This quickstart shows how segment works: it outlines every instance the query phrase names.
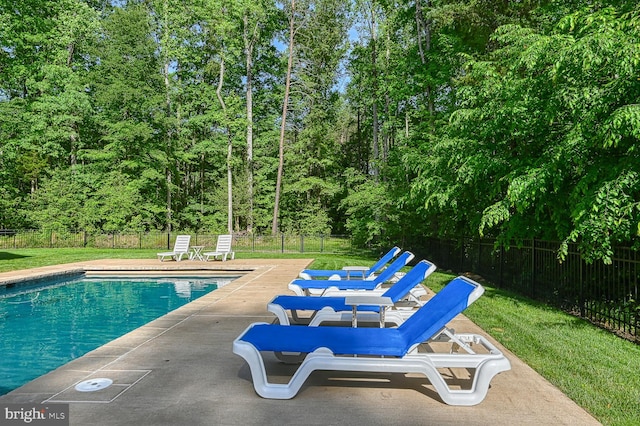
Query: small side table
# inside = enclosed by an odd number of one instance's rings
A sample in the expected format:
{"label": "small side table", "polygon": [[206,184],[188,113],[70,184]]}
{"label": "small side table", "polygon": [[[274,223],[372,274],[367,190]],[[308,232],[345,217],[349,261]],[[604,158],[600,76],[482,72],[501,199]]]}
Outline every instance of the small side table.
{"label": "small side table", "polygon": [[351,279],[351,273],[355,273],[356,272],[361,274],[363,280],[366,279],[365,272],[369,270],[369,267],[363,266],[346,266],[342,268],[342,270],[346,271],[347,276],[347,280]]}
{"label": "small side table", "polygon": [[393,302],[390,297],[378,296],[353,295],[345,297],[345,304],[352,306],[353,311],[352,323],[352,327],[357,327],[357,306],[380,306],[380,327],[383,328],[385,324],[385,316],[386,308],[393,306]]}
{"label": "small side table", "polygon": [[204,261],[204,259],[202,255],[202,252],[205,246],[191,246],[192,251],[191,252],[189,256],[190,261],[191,260],[197,260]]}

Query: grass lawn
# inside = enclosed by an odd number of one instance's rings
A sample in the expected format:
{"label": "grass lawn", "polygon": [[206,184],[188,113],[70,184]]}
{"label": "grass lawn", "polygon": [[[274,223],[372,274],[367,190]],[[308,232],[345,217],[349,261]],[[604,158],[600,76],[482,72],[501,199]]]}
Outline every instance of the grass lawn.
{"label": "grass lawn", "polygon": [[[487,292],[464,312],[468,317],[605,425],[638,425],[640,417],[640,346],[617,337],[582,320],[547,306],[506,291],[495,288],[489,283],[483,283]],[[87,260],[109,258],[155,258],[156,250],[80,249],[24,249],[18,250],[0,251],[0,272]],[[313,269],[338,269],[345,265],[363,264],[368,266],[374,262],[374,258],[329,254],[312,254],[236,253],[239,258],[314,258]],[[424,282],[434,291],[441,289],[453,276],[449,274],[436,272]]]}
{"label": "grass lawn", "polygon": [[[485,294],[465,311],[465,315],[516,355],[605,425],[640,425],[640,346],[620,338],[583,320],[556,309],[504,290],[497,289],[489,283],[482,283],[485,287]],[[436,292],[454,276],[435,273],[425,283]]]}
{"label": "grass lawn", "polygon": [[[98,249],[88,248],[84,249],[72,248],[56,248],[54,249],[28,249],[0,250],[0,272],[83,261],[102,259],[156,259],[156,254],[163,250],[153,249]],[[342,265],[354,261],[353,257],[330,254],[311,254],[307,253],[289,254],[254,252],[235,253],[238,258],[314,258],[328,269],[340,269]],[[367,258],[360,258],[359,261],[367,264],[374,263]]]}
{"label": "grass lawn", "polygon": [[0,272],[24,269],[90,260],[116,258],[150,258],[154,257],[158,250],[105,249],[55,248],[57,249],[30,249],[0,250]]}

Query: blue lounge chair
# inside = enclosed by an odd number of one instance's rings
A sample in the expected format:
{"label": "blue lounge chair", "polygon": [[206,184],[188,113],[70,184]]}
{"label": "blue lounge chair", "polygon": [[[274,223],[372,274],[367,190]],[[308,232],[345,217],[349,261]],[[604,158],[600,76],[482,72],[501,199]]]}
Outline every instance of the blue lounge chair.
{"label": "blue lounge chair", "polygon": [[340,277],[340,279],[351,279],[351,273],[356,271],[361,275],[364,280],[375,274],[379,274],[386,264],[398,255],[402,250],[398,247],[393,247],[373,265],[370,267],[357,267],[351,266],[341,270],[324,270],[306,269],[300,272],[300,279],[326,279],[330,277]]}
{"label": "blue lounge chair", "polygon": [[[380,321],[383,325],[385,320],[399,325],[410,315],[415,311],[412,307],[390,311],[383,307],[394,305],[411,296],[411,290],[418,285],[432,273],[436,270],[436,266],[426,260],[422,260],[397,282],[386,290],[370,291],[360,291],[346,290],[342,292],[343,296],[332,296],[322,297],[281,295],[274,298],[267,306],[267,310],[275,314],[280,324],[286,325],[290,324],[289,317],[286,312],[291,310],[291,315],[295,323],[306,323],[311,326],[315,326],[327,321],[353,322],[354,316],[356,322]],[[306,318],[302,318],[298,315],[298,311],[314,311],[313,316]],[[419,306],[423,303],[419,300],[414,300],[415,304]]]}
{"label": "blue lounge chair", "polygon": [[289,284],[288,288],[296,294],[301,296],[308,295],[328,295],[328,291],[335,290],[372,290],[378,288],[384,283],[393,279],[398,271],[412,260],[414,256],[411,252],[405,251],[377,276],[370,280],[306,280],[298,279],[294,280]]}
{"label": "blue lounge chair", "polygon": [[[250,368],[255,391],[264,398],[289,399],[296,395],[310,374],[316,370],[393,373],[421,373],[427,377],[444,402],[451,405],[476,405],[486,397],[492,377],[511,368],[508,359],[485,337],[475,334],[457,334],[454,347],[460,344],[465,353],[437,352],[430,339],[441,334],[446,324],[464,310],[472,300],[476,299],[485,291],[479,284],[464,277],[456,277],[398,328],[306,327],[258,323],[251,324],[233,343],[233,352],[245,359]],[[301,364],[288,383],[269,383],[261,351],[280,353],[296,353],[307,354]],[[451,389],[438,369],[465,368],[473,371],[470,389]],[[419,346],[424,342],[428,342],[432,352],[419,352]],[[482,345],[482,353],[475,351]]]}

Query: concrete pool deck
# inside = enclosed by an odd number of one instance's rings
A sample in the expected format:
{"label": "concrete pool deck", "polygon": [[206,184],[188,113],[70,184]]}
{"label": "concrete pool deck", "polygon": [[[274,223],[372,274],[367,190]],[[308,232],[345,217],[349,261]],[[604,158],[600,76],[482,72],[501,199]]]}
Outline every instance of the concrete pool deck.
{"label": "concrete pool deck", "polygon": [[[269,400],[261,398],[254,392],[249,369],[243,359],[232,353],[232,342],[251,322],[270,322],[275,318],[265,308],[274,295],[290,293],[286,286],[312,259],[239,259],[223,262],[162,262],[150,260],[100,260],[11,272],[0,273],[0,283],[74,271],[161,271],[168,272],[221,271],[246,274],[232,282],[1,397],[0,403],[70,403],[70,425],[246,425],[296,424],[403,425],[429,424],[434,425],[596,425],[600,423],[498,343],[511,362],[512,369],[495,377],[485,400],[474,407],[452,407],[441,402],[426,379],[396,375],[356,375],[361,380],[345,380],[349,375],[344,373],[316,372],[309,379],[298,395],[290,400]],[[97,392],[77,392],[73,386],[84,379],[111,378],[114,385]],[[461,314],[452,322],[456,331],[487,334]]]}

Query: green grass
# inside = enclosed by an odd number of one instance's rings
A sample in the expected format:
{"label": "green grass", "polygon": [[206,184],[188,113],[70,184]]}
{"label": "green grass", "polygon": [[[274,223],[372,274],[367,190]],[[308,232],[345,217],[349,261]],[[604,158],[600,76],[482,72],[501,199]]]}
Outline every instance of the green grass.
{"label": "green grass", "polygon": [[57,248],[59,249],[27,249],[5,250],[0,250],[0,272],[60,264],[90,260],[116,258],[154,258],[158,250],[105,249]]}
{"label": "green grass", "polygon": [[[0,250],[0,272],[32,268],[60,264],[99,259],[154,259],[157,252],[162,251],[157,249],[105,249],[83,248],[57,248],[55,249],[22,249]],[[235,257],[244,259],[251,258],[296,258],[315,259],[314,268],[319,269],[338,269],[347,264],[358,264],[369,265],[376,261],[364,256],[351,256],[331,254],[307,253],[288,253],[284,254],[277,252],[237,252]]]}
{"label": "green grass", "polygon": [[[542,304],[503,290],[492,287],[490,283],[483,283],[486,293],[465,311],[465,315],[553,384],[574,401],[589,412],[604,425],[638,425],[640,417],[640,346],[622,339],[583,320]],[[427,279],[427,285],[436,292],[453,276],[437,273]]]}
{"label": "green grass", "polygon": [[[489,283],[484,283],[486,294],[464,312],[468,317],[605,425],[637,425],[640,418],[640,346],[617,337],[582,320],[564,313],[558,310],[494,287]],[[156,250],[80,249],[23,249],[19,250],[0,251],[0,272],[87,260],[109,258],[155,258]],[[345,265],[370,265],[376,260],[370,257],[307,253],[297,254],[259,253],[239,252],[237,258],[314,258],[313,269],[338,269]],[[436,272],[424,282],[434,291],[439,290],[454,276]]]}

